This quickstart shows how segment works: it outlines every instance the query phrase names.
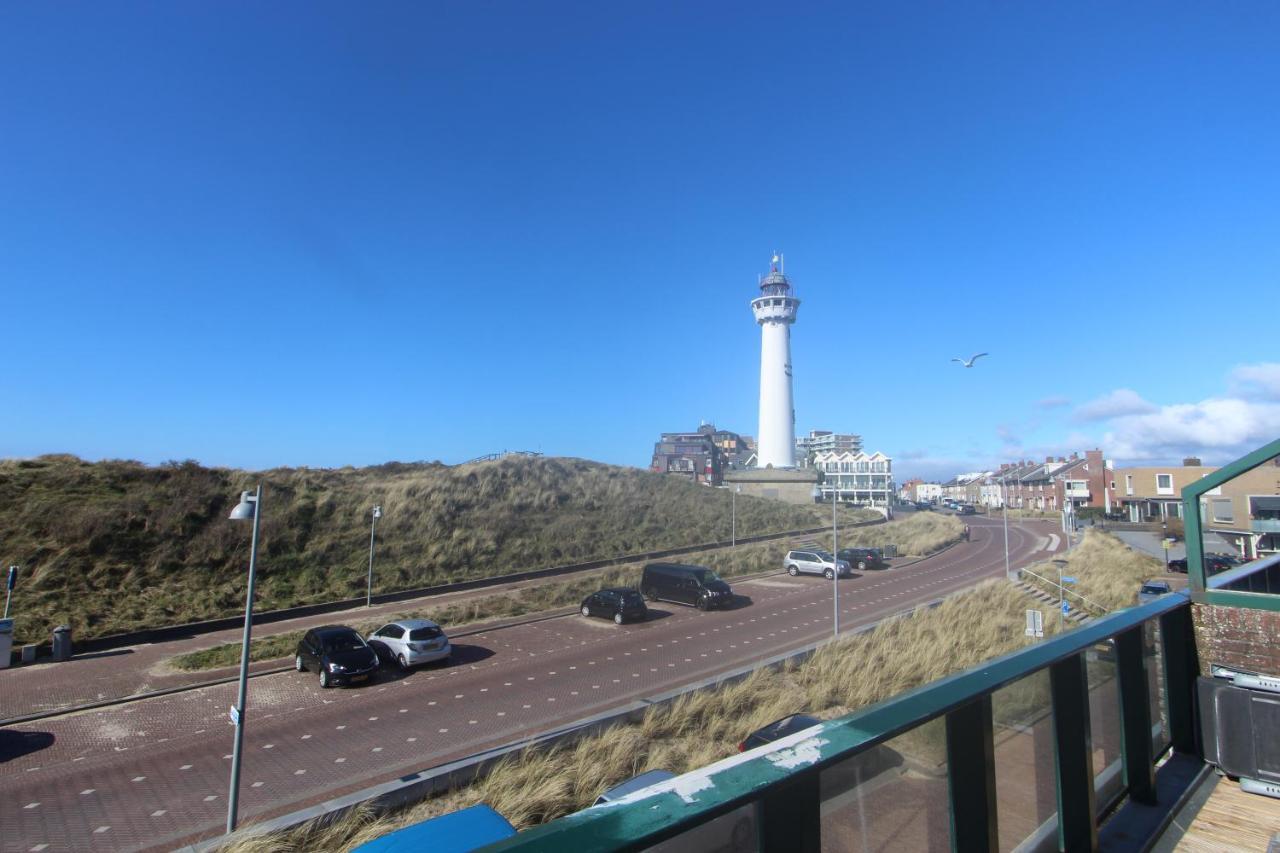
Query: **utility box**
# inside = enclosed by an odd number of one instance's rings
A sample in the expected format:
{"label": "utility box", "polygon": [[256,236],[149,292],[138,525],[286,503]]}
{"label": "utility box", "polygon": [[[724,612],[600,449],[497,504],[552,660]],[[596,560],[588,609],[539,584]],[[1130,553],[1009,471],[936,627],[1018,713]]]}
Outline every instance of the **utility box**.
{"label": "utility box", "polygon": [[69,626],[61,625],[54,628],[52,643],[52,660],[57,661],[64,661],[69,660],[72,654],[72,631]]}
{"label": "utility box", "polygon": [[6,668],[10,666],[13,636],[13,619],[6,618],[0,620],[0,669]]}
{"label": "utility box", "polygon": [[884,558],[893,558],[898,556],[897,551],[897,546],[894,544],[886,544],[882,550]]}

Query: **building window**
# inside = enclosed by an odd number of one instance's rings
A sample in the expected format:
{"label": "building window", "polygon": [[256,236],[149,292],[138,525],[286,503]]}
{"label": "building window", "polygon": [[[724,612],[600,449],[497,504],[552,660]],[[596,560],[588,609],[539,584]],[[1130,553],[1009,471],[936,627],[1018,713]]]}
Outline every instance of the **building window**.
{"label": "building window", "polygon": [[1172,474],[1156,474],[1156,480],[1157,494],[1173,494]]}
{"label": "building window", "polygon": [[1125,483],[1126,495],[1133,495],[1134,491],[1133,486],[1133,475],[1125,475]]}
{"label": "building window", "polygon": [[1210,502],[1212,511],[1213,520],[1216,522],[1225,522],[1229,523],[1234,521],[1232,501],[1228,498],[1224,499],[1215,499]]}

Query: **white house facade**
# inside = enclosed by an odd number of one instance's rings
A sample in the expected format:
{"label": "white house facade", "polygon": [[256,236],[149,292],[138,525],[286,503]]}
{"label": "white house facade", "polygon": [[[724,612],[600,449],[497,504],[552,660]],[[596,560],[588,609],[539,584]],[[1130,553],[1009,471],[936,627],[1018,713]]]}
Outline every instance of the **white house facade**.
{"label": "white house facade", "polygon": [[822,500],[829,501],[834,496],[840,502],[871,506],[891,506],[894,489],[891,458],[882,453],[821,452],[814,455],[814,468],[823,473],[823,482],[819,484]]}

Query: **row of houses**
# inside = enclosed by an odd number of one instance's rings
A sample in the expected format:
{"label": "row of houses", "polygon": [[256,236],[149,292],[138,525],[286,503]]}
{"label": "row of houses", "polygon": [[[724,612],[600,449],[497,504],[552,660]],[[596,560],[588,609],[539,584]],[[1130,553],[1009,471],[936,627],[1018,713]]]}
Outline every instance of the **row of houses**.
{"label": "row of houses", "polygon": [[[1088,507],[1100,508],[1109,518],[1133,522],[1165,522],[1183,517],[1181,488],[1217,470],[1194,457],[1184,459],[1182,465],[1117,468],[1098,448],[1068,457],[1047,457],[1044,462],[1021,460],[1000,465],[999,470],[965,473],[940,484],[926,484],[915,481],[904,485],[904,498],[918,501],[948,499],[990,508],[1010,507],[1046,511],[1077,510]],[[1215,532],[1234,545],[1240,555],[1251,559],[1280,551],[1280,456],[1212,491],[1201,500],[1200,515],[1204,529]]]}

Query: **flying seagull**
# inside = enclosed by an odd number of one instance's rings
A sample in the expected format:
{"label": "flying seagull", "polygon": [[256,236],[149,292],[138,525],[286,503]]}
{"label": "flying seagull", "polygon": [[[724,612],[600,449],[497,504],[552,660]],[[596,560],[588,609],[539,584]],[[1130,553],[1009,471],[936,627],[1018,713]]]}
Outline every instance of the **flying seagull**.
{"label": "flying seagull", "polygon": [[978,358],[989,355],[989,353],[983,352],[974,355],[967,360],[960,358],[953,358],[952,361],[961,363],[966,368],[971,368]]}

